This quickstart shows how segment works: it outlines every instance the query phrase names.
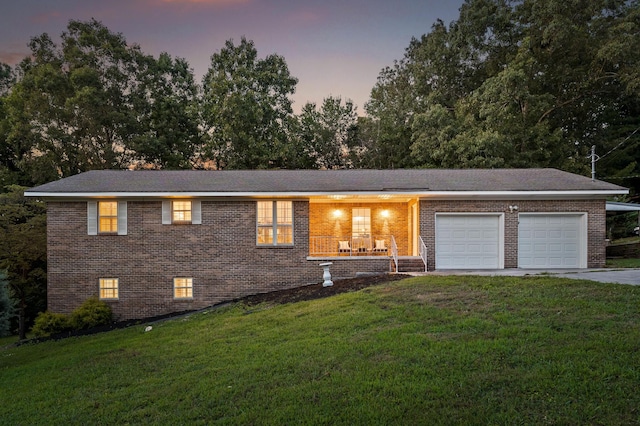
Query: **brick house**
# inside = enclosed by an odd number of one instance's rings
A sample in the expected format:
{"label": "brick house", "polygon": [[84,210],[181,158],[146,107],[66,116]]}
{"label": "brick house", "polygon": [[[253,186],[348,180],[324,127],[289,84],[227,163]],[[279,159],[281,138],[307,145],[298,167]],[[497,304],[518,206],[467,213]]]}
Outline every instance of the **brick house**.
{"label": "brick house", "polygon": [[54,312],[69,312],[94,294],[109,303],[118,319],[132,319],[202,308],[219,302],[253,294],[321,282],[322,272],[319,263],[330,261],[333,277],[349,277],[361,272],[403,271],[403,262],[417,262],[421,270],[529,268],[591,268],[605,265],[605,198],[627,193],[626,188],[553,169],[451,170],[422,170],[254,171],[91,171],[33,188],[24,194],[47,201],[48,265],[48,309]]}

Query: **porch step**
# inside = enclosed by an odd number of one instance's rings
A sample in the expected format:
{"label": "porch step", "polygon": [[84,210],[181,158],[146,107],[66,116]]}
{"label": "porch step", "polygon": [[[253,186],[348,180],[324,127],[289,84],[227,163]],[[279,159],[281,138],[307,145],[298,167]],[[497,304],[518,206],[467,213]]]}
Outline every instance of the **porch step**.
{"label": "porch step", "polygon": [[[398,257],[398,270],[392,272],[425,272],[425,265],[420,257]],[[392,270],[395,269],[395,265],[393,261],[391,261],[392,266]]]}

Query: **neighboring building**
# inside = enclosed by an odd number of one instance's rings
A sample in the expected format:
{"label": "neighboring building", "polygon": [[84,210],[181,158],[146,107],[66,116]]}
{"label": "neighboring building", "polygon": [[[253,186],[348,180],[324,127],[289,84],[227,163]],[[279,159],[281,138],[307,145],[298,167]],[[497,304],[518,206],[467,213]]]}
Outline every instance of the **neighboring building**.
{"label": "neighboring building", "polygon": [[406,259],[415,259],[428,269],[574,268],[601,267],[605,262],[605,198],[628,193],[623,187],[552,169],[448,170],[416,170],[260,171],[92,171],[30,189],[25,195],[48,201],[48,308],[55,312],[70,312],[90,296],[96,295],[109,303],[118,319],[140,318],[200,308],[247,295],[321,282],[323,273],[318,264],[330,260],[333,277],[350,277],[359,272],[384,272],[396,269]]}

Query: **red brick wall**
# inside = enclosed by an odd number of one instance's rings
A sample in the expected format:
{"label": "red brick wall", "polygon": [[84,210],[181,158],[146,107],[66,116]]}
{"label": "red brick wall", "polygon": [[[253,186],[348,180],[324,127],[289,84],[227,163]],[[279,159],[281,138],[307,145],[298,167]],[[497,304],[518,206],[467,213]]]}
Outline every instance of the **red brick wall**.
{"label": "red brick wall", "polygon": [[[161,201],[128,201],[128,235],[87,235],[86,202],[49,202],[48,208],[48,308],[54,312],[69,313],[90,296],[98,295],[98,278],[119,278],[119,300],[110,302],[117,319],[141,318],[206,307],[219,302],[258,293],[322,282],[322,269],[317,265],[327,260],[334,263],[331,269],[334,278],[354,276],[358,272],[384,272],[389,270],[389,258],[309,258],[309,202],[294,201],[294,247],[256,247],[256,205],[254,201],[202,201],[202,225],[161,225]],[[505,212],[505,268],[517,268],[517,213],[509,213],[507,206],[517,204],[520,212],[588,212],[588,267],[601,267],[605,261],[605,204],[603,200],[570,201],[420,201],[420,229],[428,249],[430,270],[434,268],[435,232],[435,212]],[[173,281],[175,277],[193,277],[193,300],[173,300]],[[404,220],[401,228],[406,229],[406,204],[398,204],[396,214]]]}
{"label": "red brick wall", "polygon": [[[587,243],[587,267],[592,268],[603,267],[606,259],[605,252],[606,213],[605,213],[605,200],[547,200],[539,201],[517,200],[475,201],[449,200],[423,200],[420,204],[420,231],[427,247],[429,271],[435,269],[435,214],[450,212],[481,212],[504,213],[504,268],[517,268],[518,254],[518,213],[537,212],[574,212],[587,213],[588,226]],[[512,205],[518,205],[518,211],[510,212],[508,207]]]}
{"label": "red brick wall", "polygon": [[[307,260],[309,227],[307,202],[294,202],[294,247],[256,247],[256,205],[254,201],[202,202],[202,225],[161,225],[161,201],[128,201],[128,235],[87,235],[86,202],[49,202],[48,207],[48,307],[53,312],[69,313],[90,296],[98,295],[98,278],[119,278],[119,301],[108,301],[117,319],[141,318],[206,307],[219,302],[253,294],[322,282],[322,269],[318,265],[322,260]],[[335,277],[349,277],[360,271],[389,271],[388,258],[372,260],[350,259],[336,261],[332,271]],[[193,300],[173,300],[173,281],[175,277],[193,277]]]}

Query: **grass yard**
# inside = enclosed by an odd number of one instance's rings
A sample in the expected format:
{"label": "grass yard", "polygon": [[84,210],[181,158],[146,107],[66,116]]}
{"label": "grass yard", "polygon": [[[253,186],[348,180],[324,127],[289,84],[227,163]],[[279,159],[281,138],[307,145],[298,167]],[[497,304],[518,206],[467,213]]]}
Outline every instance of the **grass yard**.
{"label": "grass yard", "polygon": [[636,259],[630,258],[632,259],[606,259],[606,267],[611,268],[640,268],[640,259]]}
{"label": "grass yard", "polygon": [[235,306],[152,325],[154,330],[144,333],[144,325],[107,333],[0,350],[0,423],[5,424],[286,424],[536,424],[639,424],[640,412],[640,287],[597,283],[546,276],[526,277],[446,277],[412,278],[318,300],[281,305]]}

